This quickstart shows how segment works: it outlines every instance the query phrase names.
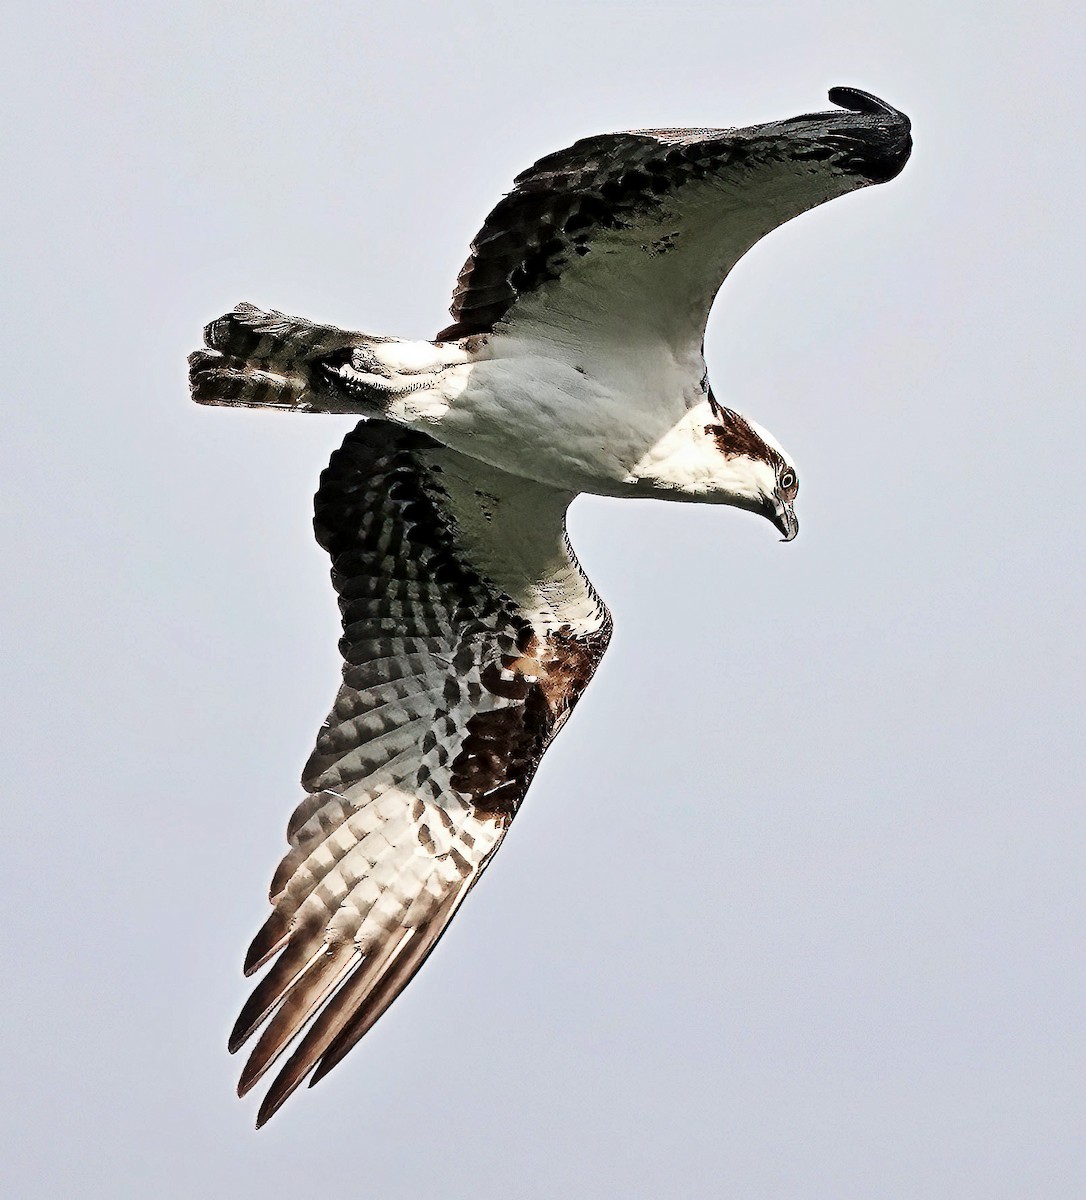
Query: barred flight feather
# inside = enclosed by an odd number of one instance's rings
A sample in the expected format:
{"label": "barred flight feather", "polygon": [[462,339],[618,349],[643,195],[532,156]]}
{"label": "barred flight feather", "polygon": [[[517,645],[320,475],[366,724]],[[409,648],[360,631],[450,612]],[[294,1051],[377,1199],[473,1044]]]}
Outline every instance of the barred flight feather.
{"label": "barred flight feather", "polygon": [[[259,1119],[265,1120],[312,1070],[323,1076],[374,1023],[418,969],[504,836],[547,744],[573,707],[601,657],[609,634],[609,615],[571,559],[563,528],[570,495],[509,478],[419,435],[371,420],[350,434],[324,474],[315,504],[317,538],[330,554],[344,621],[344,681],[303,777],[311,794],[297,809],[289,831],[290,848],[271,882],[273,912],[250,946],[245,970],[255,971],[279,954],[241,1012],[229,1042],[234,1051],[264,1026],[242,1075],[240,1091],[250,1090],[300,1033],[303,1040],[269,1092]],[[510,538],[509,572],[497,581],[471,564],[479,557],[503,561],[502,538]],[[552,587],[555,564],[574,574],[575,586]],[[478,491],[489,497],[486,516],[479,509]]]}

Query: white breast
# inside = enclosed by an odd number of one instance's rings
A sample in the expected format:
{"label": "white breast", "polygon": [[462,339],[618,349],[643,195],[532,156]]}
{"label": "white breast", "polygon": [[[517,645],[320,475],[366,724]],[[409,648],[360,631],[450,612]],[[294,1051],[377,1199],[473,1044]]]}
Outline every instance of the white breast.
{"label": "white breast", "polygon": [[619,495],[629,493],[631,471],[703,396],[704,365],[699,346],[675,350],[643,341],[580,344],[573,338],[543,340],[523,334],[493,333],[479,358],[470,367],[445,376],[441,386],[445,410],[428,430],[447,444],[513,474],[569,490]]}

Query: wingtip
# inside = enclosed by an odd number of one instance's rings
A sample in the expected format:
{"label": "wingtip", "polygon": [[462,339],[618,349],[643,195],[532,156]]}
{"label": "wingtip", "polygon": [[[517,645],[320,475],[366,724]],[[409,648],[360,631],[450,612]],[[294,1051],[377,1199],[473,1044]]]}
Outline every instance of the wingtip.
{"label": "wingtip", "polygon": [[257,992],[253,993],[242,1009],[229,1035],[227,1045],[229,1053],[233,1054],[237,1052],[267,1017],[272,1005],[268,1002],[254,1003],[257,999]]}
{"label": "wingtip", "polygon": [[277,908],[269,917],[253,939],[247,951],[243,966],[243,972],[246,977],[252,976],[286,945],[291,931],[291,923]]}
{"label": "wingtip", "polygon": [[331,1071],[340,1060],[337,1058],[331,1058],[326,1053],[317,1063],[307,1082],[309,1088],[313,1087]]}
{"label": "wingtip", "polygon": [[326,1050],[323,1055],[317,1060],[317,1066],[313,1068],[313,1073],[306,1082],[306,1087],[316,1087],[326,1074],[340,1063],[346,1051],[339,1055],[332,1054]]}
{"label": "wingtip", "polygon": [[909,120],[905,114],[874,94],[857,88],[846,86],[837,86],[829,89],[828,98],[831,103],[850,111],[865,115],[890,117],[909,125]]}
{"label": "wingtip", "polygon": [[228,1037],[227,1044],[228,1052],[232,1055],[237,1053],[248,1039],[252,1032],[254,1027],[244,1008],[234,1024]]}
{"label": "wingtip", "polygon": [[268,1064],[260,1061],[254,1053],[247,1061],[243,1069],[237,1085],[237,1094],[239,1099],[244,1098],[252,1089],[266,1070]]}
{"label": "wingtip", "polygon": [[[281,1050],[274,1043],[270,1044],[263,1038],[253,1049],[242,1070],[237,1086],[237,1094],[239,1098],[244,1098],[264,1076],[277,1059]],[[282,1089],[282,1071],[269,1090],[269,1096]],[[286,1095],[279,1100],[280,1105]],[[267,1095],[263,1104],[267,1104]]]}
{"label": "wingtip", "polygon": [[256,1129],[260,1128],[270,1120],[279,1110],[290,1096],[304,1080],[304,1074],[297,1074],[284,1069],[276,1078],[260,1104],[256,1120]]}
{"label": "wingtip", "polygon": [[259,1130],[268,1123],[271,1119],[280,1109],[290,1093],[289,1092],[281,1096],[276,1096],[272,1093],[268,1094],[261,1103],[255,1122],[255,1129]]}

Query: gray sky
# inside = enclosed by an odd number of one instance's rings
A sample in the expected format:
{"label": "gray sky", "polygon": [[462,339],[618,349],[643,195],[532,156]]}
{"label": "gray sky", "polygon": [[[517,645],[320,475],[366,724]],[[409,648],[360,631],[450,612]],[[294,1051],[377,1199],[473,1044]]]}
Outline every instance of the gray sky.
{"label": "gray sky", "polygon": [[[1082,762],[1083,238],[1082,4],[781,3],[124,4],[24,6],[5,42],[5,411],[0,449],[4,837],[3,1192],[34,1197],[727,1197],[762,1200],[1075,1198],[1086,1194]],[[256,1134],[224,1038],[247,989],[239,973],[299,791],[296,779],[338,680],[335,603],[309,522],[316,477],[351,421],[198,409],[188,403],[183,362],[205,322],[241,299],[371,331],[426,337],[439,328],[470,237],[517,170],[579,136],[621,127],[745,124],[819,109],[836,83],[872,89],[913,117],[917,150],[899,181],[840,200],[775,233],[739,265],[713,312],[706,351],[716,394],[774,431],[800,464],[802,536],[783,547],[766,523],[732,510],[581,499],[571,515],[577,552],[616,615],[617,637],[585,701],[547,759],[506,844],[424,971],[349,1061]]]}

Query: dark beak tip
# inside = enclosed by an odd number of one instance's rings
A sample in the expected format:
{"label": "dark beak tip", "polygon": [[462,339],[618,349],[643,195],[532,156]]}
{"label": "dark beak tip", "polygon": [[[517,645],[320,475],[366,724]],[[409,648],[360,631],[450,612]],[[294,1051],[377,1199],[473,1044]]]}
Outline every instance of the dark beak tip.
{"label": "dark beak tip", "polygon": [[793,511],[789,509],[782,512],[773,514],[772,522],[782,535],[781,541],[786,543],[795,539],[799,531],[799,522]]}

